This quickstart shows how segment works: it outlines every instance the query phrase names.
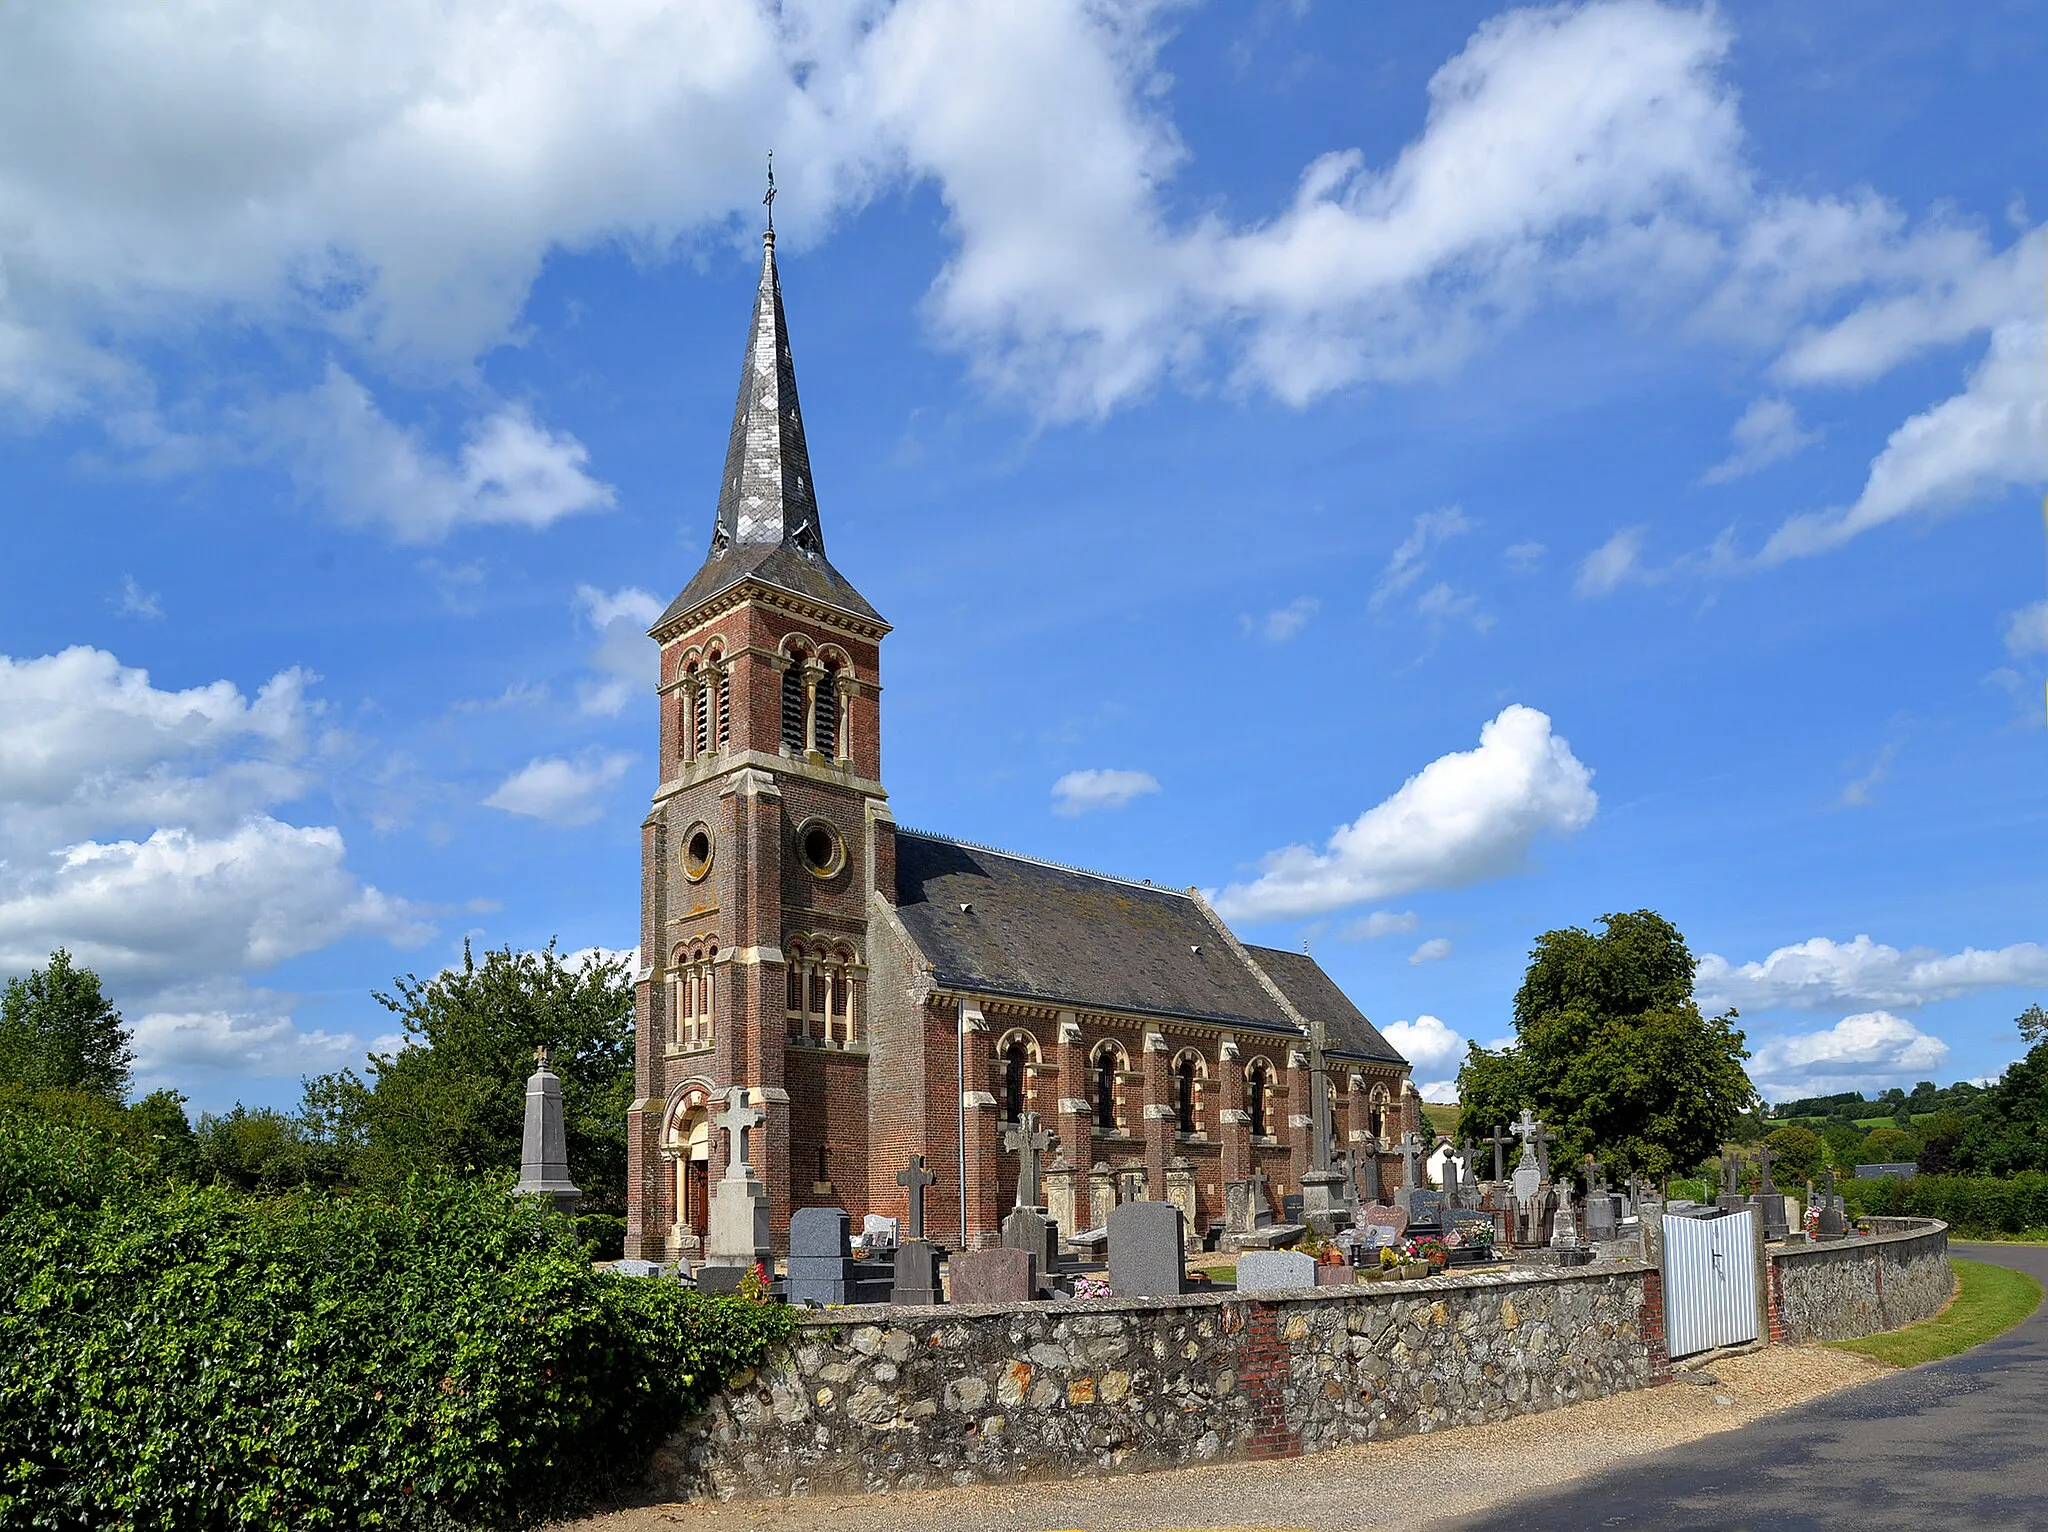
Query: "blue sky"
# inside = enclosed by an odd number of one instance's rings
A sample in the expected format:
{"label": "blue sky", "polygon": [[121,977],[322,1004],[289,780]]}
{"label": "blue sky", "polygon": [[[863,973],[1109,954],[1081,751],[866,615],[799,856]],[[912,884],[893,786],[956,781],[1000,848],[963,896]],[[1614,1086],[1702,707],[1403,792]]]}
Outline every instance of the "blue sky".
{"label": "blue sky", "polygon": [[637,829],[656,771],[646,623],[695,569],[707,541],[756,263],[762,151],[776,149],[783,280],[832,557],[897,628],[884,649],[884,772],[901,823],[1212,893],[1246,938],[1313,950],[1435,1082],[1465,1039],[1496,1040],[1536,933],[1648,905],[1689,936],[1706,1000],[1739,1006],[1770,1094],[1994,1075],[2020,1050],[2010,1019],[2048,987],[2042,868],[2048,391],[2043,325],[2048,10],[2039,5],[1561,6],[1030,4],[372,4],[345,17],[137,3],[0,12],[0,970],[19,972],[60,941],[100,968],[136,1029],[143,1084],[173,1083],[202,1107],[295,1100],[301,1074],[355,1062],[392,1028],[368,993],[478,941],[626,947],[636,924]]}

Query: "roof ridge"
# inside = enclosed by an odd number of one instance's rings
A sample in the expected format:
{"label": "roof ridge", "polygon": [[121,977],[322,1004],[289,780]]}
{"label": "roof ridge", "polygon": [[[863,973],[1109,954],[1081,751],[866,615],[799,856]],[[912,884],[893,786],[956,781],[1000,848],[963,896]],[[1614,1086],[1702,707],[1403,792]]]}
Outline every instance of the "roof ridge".
{"label": "roof ridge", "polygon": [[1096,878],[1184,899],[1191,897],[1186,891],[1146,880],[1134,879],[1094,869],[1017,852],[960,837],[898,825],[896,832],[966,847],[979,851],[1082,876]]}

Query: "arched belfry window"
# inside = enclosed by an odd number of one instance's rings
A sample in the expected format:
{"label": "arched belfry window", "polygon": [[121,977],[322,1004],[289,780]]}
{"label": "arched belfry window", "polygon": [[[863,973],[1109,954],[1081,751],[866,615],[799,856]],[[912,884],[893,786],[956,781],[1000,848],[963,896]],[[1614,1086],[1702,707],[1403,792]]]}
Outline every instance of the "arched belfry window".
{"label": "arched belfry window", "polygon": [[1268,1114],[1269,1100],[1269,1068],[1262,1059],[1254,1062],[1247,1072],[1247,1109],[1250,1120],[1250,1132],[1255,1139],[1269,1136]]}
{"label": "arched belfry window", "polygon": [[788,668],[784,671],[782,681],[781,734],[782,744],[791,751],[799,753],[805,751],[806,689],[803,656],[792,655]]}
{"label": "arched belfry window", "polygon": [[1177,1096],[1178,1132],[1190,1134],[1197,1132],[1196,1101],[1197,1064],[1193,1058],[1184,1058],[1178,1067]]}
{"label": "arched belfry window", "polygon": [[815,749],[829,757],[836,754],[839,722],[837,683],[837,667],[829,668],[817,684],[814,731]]}
{"label": "arched belfry window", "polygon": [[697,753],[701,755],[710,751],[712,740],[712,717],[713,697],[707,672],[697,671],[692,674],[691,690],[694,698],[695,722],[695,744]]}
{"label": "arched belfry window", "polygon": [[1005,1048],[1003,1057],[1004,1081],[1003,1116],[1005,1120],[1014,1122],[1020,1119],[1025,1107],[1026,1092],[1025,1087],[1029,1048],[1025,1040],[1020,1037],[1011,1040]]}

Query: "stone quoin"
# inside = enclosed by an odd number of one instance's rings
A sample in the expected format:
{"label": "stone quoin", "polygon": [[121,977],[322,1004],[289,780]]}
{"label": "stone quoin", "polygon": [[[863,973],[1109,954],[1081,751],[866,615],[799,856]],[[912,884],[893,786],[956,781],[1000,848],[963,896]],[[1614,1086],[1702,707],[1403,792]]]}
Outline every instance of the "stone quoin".
{"label": "stone quoin", "polygon": [[660,778],[643,828],[635,1099],[628,1113],[628,1256],[701,1258],[732,1142],[715,1115],[734,1086],[765,1114],[747,1146],[776,1252],[787,1251],[791,1214],[805,1207],[904,1217],[900,1168],[920,1154],[938,1180],[926,1196],[929,1237],[969,1248],[993,1247],[1017,1198],[1018,1140],[1001,1130],[1031,1112],[1056,1139],[1045,1195],[1052,1219],[1071,1234],[1094,1226],[1088,1176],[1100,1165],[1146,1200],[1181,1202],[1193,1242],[1225,1219],[1226,1187],[1263,1173],[1275,1197],[1298,1194],[1317,1157],[1309,1125],[1327,1123],[1323,1154],[1346,1147],[1359,1186],[1378,1189],[1381,1156],[1424,1123],[1406,1062],[1308,955],[1241,944],[1200,896],[900,829],[882,779],[881,646],[891,627],[828,558],[769,229],[706,558],[649,632],[659,648]]}

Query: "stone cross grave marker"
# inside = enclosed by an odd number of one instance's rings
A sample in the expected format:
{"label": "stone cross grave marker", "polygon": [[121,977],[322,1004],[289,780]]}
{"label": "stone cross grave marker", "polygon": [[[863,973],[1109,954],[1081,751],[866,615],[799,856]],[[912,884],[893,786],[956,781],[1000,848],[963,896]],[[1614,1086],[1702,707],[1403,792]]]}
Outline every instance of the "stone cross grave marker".
{"label": "stone cross grave marker", "polygon": [[1422,1150],[1416,1135],[1411,1132],[1404,1135],[1398,1148],[1403,1166],[1403,1187],[1410,1189],[1419,1187],[1418,1163],[1422,1155]]}
{"label": "stone cross grave marker", "polygon": [[751,1169],[750,1152],[751,1132],[766,1122],[766,1111],[748,1105],[748,1089],[743,1086],[733,1086],[728,1090],[726,1110],[717,1117],[717,1125],[730,1135],[726,1177],[746,1180]]}
{"label": "stone cross grave marker", "polygon": [[1539,1123],[1534,1142],[1537,1150],[1539,1170],[1545,1183],[1553,1179],[1549,1152],[1558,1142],[1557,1137],[1543,1124]]}
{"label": "stone cross grave marker", "polygon": [[1517,1206],[1524,1206],[1535,1202],[1543,1180],[1532,1143],[1524,1141],[1517,1164],[1513,1173],[1511,1184],[1513,1197]]}
{"label": "stone cross grave marker", "polygon": [[1779,1192],[1772,1181],[1771,1168],[1776,1157],[1765,1142],[1759,1149],[1759,1170],[1760,1176],[1759,1195],[1771,1195]]}
{"label": "stone cross grave marker", "polygon": [[1057,1142],[1057,1136],[1041,1127],[1039,1118],[1034,1112],[1024,1111],[1014,1124],[1003,1131],[1003,1147],[1018,1153],[1019,1161],[1015,1207],[1037,1207],[1042,1205],[1041,1187],[1041,1156]]}
{"label": "stone cross grave marker", "polygon": [[1512,1140],[1512,1135],[1501,1126],[1497,1126],[1488,1139],[1493,1148],[1494,1162],[1493,1180],[1497,1183],[1507,1180],[1504,1155],[1505,1146]]}
{"label": "stone cross grave marker", "polygon": [[924,1167],[925,1155],[920,1154],[911,1156],[911,1162],[896,1178],[898,1184],[906,1188],[908,1202],[906,1238],[910,1241],[921,1241],[925,1238],[924,1215],[925,1190],[936,1183],[937,1177]]}

